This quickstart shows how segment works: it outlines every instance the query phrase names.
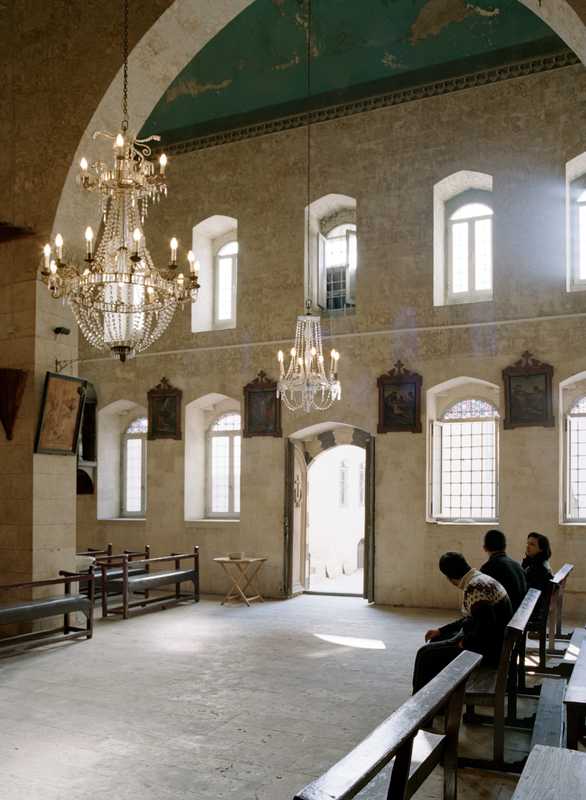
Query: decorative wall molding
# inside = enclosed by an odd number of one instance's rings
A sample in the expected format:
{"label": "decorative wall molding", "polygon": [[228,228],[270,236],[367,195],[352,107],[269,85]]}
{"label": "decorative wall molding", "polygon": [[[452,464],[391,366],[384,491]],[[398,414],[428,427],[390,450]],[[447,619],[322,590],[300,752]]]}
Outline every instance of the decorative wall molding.
{"label": "decorative wall molding", "polygon": [[191,138],[180,142],[165,145],[165,153],[177,155],[277,133],[383,108],[512,79],[571,66],[581,63],[573,51],[567,49],[560,52],[521,61],[460,76],[359,99],[351,102],[333,105],[303,113],[292,114],[284,117],[203,136]]}

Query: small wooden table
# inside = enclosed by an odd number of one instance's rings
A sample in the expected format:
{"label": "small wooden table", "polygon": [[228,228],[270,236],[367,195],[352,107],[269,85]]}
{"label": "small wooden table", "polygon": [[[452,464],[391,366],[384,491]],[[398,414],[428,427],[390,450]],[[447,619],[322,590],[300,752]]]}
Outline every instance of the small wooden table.
{"label": "small wooden table", "polygon": [[[233,559],[225,556],[212,559],[221,566],[226,574],[230,578],[232,585],[221,604],[243,602],[250,607],[250,602],[255,600],[264,601],[256,582],[257,577],[268,557],[246,557],[239,559]],[[257,593],[250,595],[245,594],[249,587]],[[234,565],[235,569],[231,570],[230,565]]]}
{"label": "small wooden table", "polygon": [[557,800],[564,798],[575,800],[586,797],[586,754],[555,747],[536,745],[531,752],[522,773],[514,794],[512,800]]}

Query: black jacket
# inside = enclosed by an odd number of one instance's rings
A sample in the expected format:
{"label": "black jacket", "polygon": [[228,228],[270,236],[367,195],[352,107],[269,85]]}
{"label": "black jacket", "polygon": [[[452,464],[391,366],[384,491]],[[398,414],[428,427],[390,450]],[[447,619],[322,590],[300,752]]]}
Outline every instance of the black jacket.
{"label": "black jacket", "polygon": [[513,613],[514,614],[520,605],[528,590],[528,585],[525,572],[520,564],[511,558],[504,551],[491,554],[488,560],[481,566],[480,571],[488,575],[498,581],[505,589],[510,599]]}
{"label": "black jacket", "polygon": [[545,626],[548,614],[551,591],[551,586],[550,581],[553,575],[549,567],[549,563],[538,558],[533,558],[525,557],[522,563],[526,578],[529,588],[539,589],[542,594],[532,615],[530,623],[538,627]]}

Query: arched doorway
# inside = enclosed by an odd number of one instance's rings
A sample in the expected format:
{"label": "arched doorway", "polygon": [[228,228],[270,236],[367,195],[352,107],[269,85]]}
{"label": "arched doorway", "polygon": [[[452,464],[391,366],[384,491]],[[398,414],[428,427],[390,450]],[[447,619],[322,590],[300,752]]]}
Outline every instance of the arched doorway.
{"label": "arched doorway", "polygon": [[365,470],[366,452],[364,448],[350,444],[341,444],[330,448],[317,456],[308,467],[306,538],[307,564],[306,591],[319,594],[340,594],[362,596],[364,583],[363,573],[364,563],[363,555],[359,566],[359,542],[364,543],[365,509]]}
{"label": "arched doorway", "polygon": [[[298,431],[289,438],[287,446],[284,584],[286,596],[309,592],[359,595],[374,603],[375,587],[374,541],[374,437],[368,432],[343,423],[327,422]],[[343,492],[352,493],[351,482],[355,487],[355,502],[348,501],[345,514]],[[347,533],[340,535],[340,524],[345,519]],[[315,498],[320,498],[321,508],[316,507]],[[355,472],[354,481],[350,480],[352,466]],[[362,570],[357,566],[360,558]]]}

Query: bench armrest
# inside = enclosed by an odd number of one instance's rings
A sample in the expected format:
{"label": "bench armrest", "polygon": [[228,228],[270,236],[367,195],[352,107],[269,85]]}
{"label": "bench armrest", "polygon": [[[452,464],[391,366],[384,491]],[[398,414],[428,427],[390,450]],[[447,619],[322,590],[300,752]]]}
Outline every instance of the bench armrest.
{"label": "bench armrest", "polygon": [[27,582],[5,585],[0,585],[0,590],[8,590],[26,588],[37,588],[39,587],[63,584],[67,584],[72,582],[91,581],[95,579],[93,572],[89,574],[69,573],[61,570],[59,574],[63,577],[55,579]]}

